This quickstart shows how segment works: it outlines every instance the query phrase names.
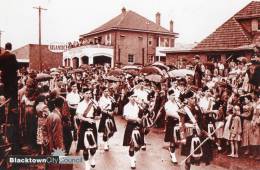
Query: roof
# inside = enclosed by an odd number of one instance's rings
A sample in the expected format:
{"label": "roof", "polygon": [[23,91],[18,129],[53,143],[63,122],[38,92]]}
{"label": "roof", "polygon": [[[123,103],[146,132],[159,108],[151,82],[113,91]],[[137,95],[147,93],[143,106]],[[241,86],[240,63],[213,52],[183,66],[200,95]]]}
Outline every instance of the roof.
{"label": "roof", "polygon": [[81,37],[95,34],[108,31],[111,30],[126,30],[135,31],[148,32],[164,34],[173,35],[177,35],[177,33],[170,32],[170,31],[157,24],[134,12],[130,10],[129,11],[123,12],[119,15],[115,17],[101,26],[86,34],[81,35]]}
{"label": "roof", "polygon": [[243,17],[247,18],[251,16],[254,16],[259,15],[260,17],[260,2],[258,1],[253,1],[250,3],[245,7],[229,19],[222,25],[218,28],[211,34],[203,40],[196,46],[192,49],[195,50],[227,50],[237,48],[241,46],[247,46],[251,44],[252,44],[252,37],[244,30],[242,26],[239,22],[239,19]]}
{"label": "roof", "polygon": [[238,12],[235,16],[237,18],[252,18],[259,17],[260,15],[260,1],[253,1],[250,3],[245,7]]}

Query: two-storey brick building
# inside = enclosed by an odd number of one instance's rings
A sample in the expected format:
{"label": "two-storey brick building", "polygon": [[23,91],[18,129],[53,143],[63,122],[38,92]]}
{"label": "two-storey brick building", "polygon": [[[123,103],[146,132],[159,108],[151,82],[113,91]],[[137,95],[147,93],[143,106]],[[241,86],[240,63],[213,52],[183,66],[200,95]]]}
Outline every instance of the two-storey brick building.
{"label": "two-storey brick building", "polygon": [[167,55],[167,64],[176,63],[181,60],[191,60],[195,55],[199,55],[202,61],[216,60],[224,62],[228,59],[237,58],[243,56],[249,58],[255,55],[259,55],[260,47],[260,1],[253,1],[242,9],[229,19],[212,33],[194,47],[190,49],[178,50],[170,50],[166,51]]}
{"label": "two-storey brick building", "polygon": [[[72,65],[75,67],[82,64],[99,64],[108,63],[113,66],[116,64],[122,64],[124,65],[137,63],[143,65],[147,65],[157,60],[164,60],[165,62],[165,54],[156,53],[156,49],[167,47],[173,47],[178,34],[173,32],[173,21],[170,21],[169,31],[160,25],[160,13],[156,13],[156,22],[151,21],[140,15],[130,10],[128,12],[124,7],[121,13],[117,16],[101,26],[86,34],[80,35],[80,41],[81,47],[73,48],[63,54],[64,65]],[[107,48],[111,50],[104,50]],[[158,56],[163,54],[164,56]]]}

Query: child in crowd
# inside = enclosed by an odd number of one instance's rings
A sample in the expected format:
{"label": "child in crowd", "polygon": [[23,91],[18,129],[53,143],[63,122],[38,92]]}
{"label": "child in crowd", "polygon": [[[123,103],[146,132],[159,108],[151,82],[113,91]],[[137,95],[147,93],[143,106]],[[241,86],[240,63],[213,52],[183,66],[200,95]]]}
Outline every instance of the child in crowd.
{"label": "child in crowd", "polygon": [[238,158],[238,142],[241,141],[241,137],[242,129],[241,120],[239,116],[240,114],[240,107],[236,105],[233,109],[233,115],[231,119],[230,128],[230,136],[231,150],[231,154],[227,156]]}

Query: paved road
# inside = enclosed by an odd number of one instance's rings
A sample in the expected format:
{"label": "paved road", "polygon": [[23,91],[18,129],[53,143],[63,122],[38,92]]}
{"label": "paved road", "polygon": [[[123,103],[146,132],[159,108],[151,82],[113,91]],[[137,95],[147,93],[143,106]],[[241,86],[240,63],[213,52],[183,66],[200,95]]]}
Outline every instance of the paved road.
{"label": "paved road", "polygon": [[[184,167],[179,165],[175,166],[171,163],[168,151],[167,150],[167,145],[163,141],[164,132],[163,134],[162,131],[163,130],[153,129],[146,138],[147,147],[147,151],[139,151],[137,154],[137,169],[144,170],[175,170],[184,169]],[[128,158],[128,147],[123,147],[122,144],[124,131],[126,123],[120,116],[116,116],[116,120],[118,131],[113,137],[110,141],[110,148],[109,152],[104,152],[101,141],[101,136],[98,137],[99,143],[99,148],[96,154],[96,165],[95,170],[124,170],[131,169]],[[212,165],[206,166],[203,164],[200,166],[192,166],[192,169],[197,170],[201,169],[210,170],[214,169],[219,170],[225,169],[216,165]],[[85,168],[84,162],[83,164],[74,164],[73,167],[74,170],[80,170]],[[75,142],[71,148],[71,154],[75,156]],[[185,157],[181,157],[178,153],[177,158],[180,163]],[[78,155],[82,155],[81,151]]]}

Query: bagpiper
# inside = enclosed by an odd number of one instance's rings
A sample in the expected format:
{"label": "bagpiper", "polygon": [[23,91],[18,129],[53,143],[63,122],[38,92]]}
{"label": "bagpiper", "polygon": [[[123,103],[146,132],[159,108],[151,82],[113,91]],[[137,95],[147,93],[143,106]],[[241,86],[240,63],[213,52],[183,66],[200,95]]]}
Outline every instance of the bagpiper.
{"label": "bagpiper", "polygon": [[84,100],[78,104],[78,106],[76,112],[77,113],[77,117],[80,121],[80,125],[78,129],[79,135],[78,141],[78,145],[80,150],[83,150],[83,156],[85,161],[86,169],[89,169],[89,164],[93,169],[95,166],[95,158],[94,158],[98,145],[96,124],[94,119],[95,115],[95,107],[97,107],[97,104],[91,99],[92,93],[89,89],[84,94]]}
{"label": "bagpiper", "polygon": [[137,152],[144,144],[144,135],[142,129],[142,121],[140,113],[140,109],[138,105],[135,100],[137,96],[133,94],[129,98],[129,103],[124,106],[123,113],[124,118],[127,120],[127,123],[124,135],[123,144],[123,146],[129,146],[129,155],[131,168],[134,169],[136,168],[136,163],[135,152]]}
{"label": "bagpiper", "polygon": [[101,118],[98,130],[99,133],[103,133],[103,137],[104,149],[105,151],[109,151],[109,145],[108,141],[113,135],[117,130],[115,122],[113,115],[114,113],[113,102],[115,102],[115,101],[109,94],[109,89],[105,89],[101,98],[99,99],[98,104],[101,110]]}
{"label": "bagpiper", "polygon": [[179,123],[180,117],[178,113],[179,108],[177,104],[175,99],[174,90],[169,90],[168,93],[168,100],[165,104],[165,106],[164,106],[167,118],[166,123],[166,131],[164,141],[166,142],[170,142],[170,146],[169,148],[171,160],[174,164],[177,164],[176,153],[175,154],[176,144],[176,140],[177,140],[174,136],[174,131]]}

